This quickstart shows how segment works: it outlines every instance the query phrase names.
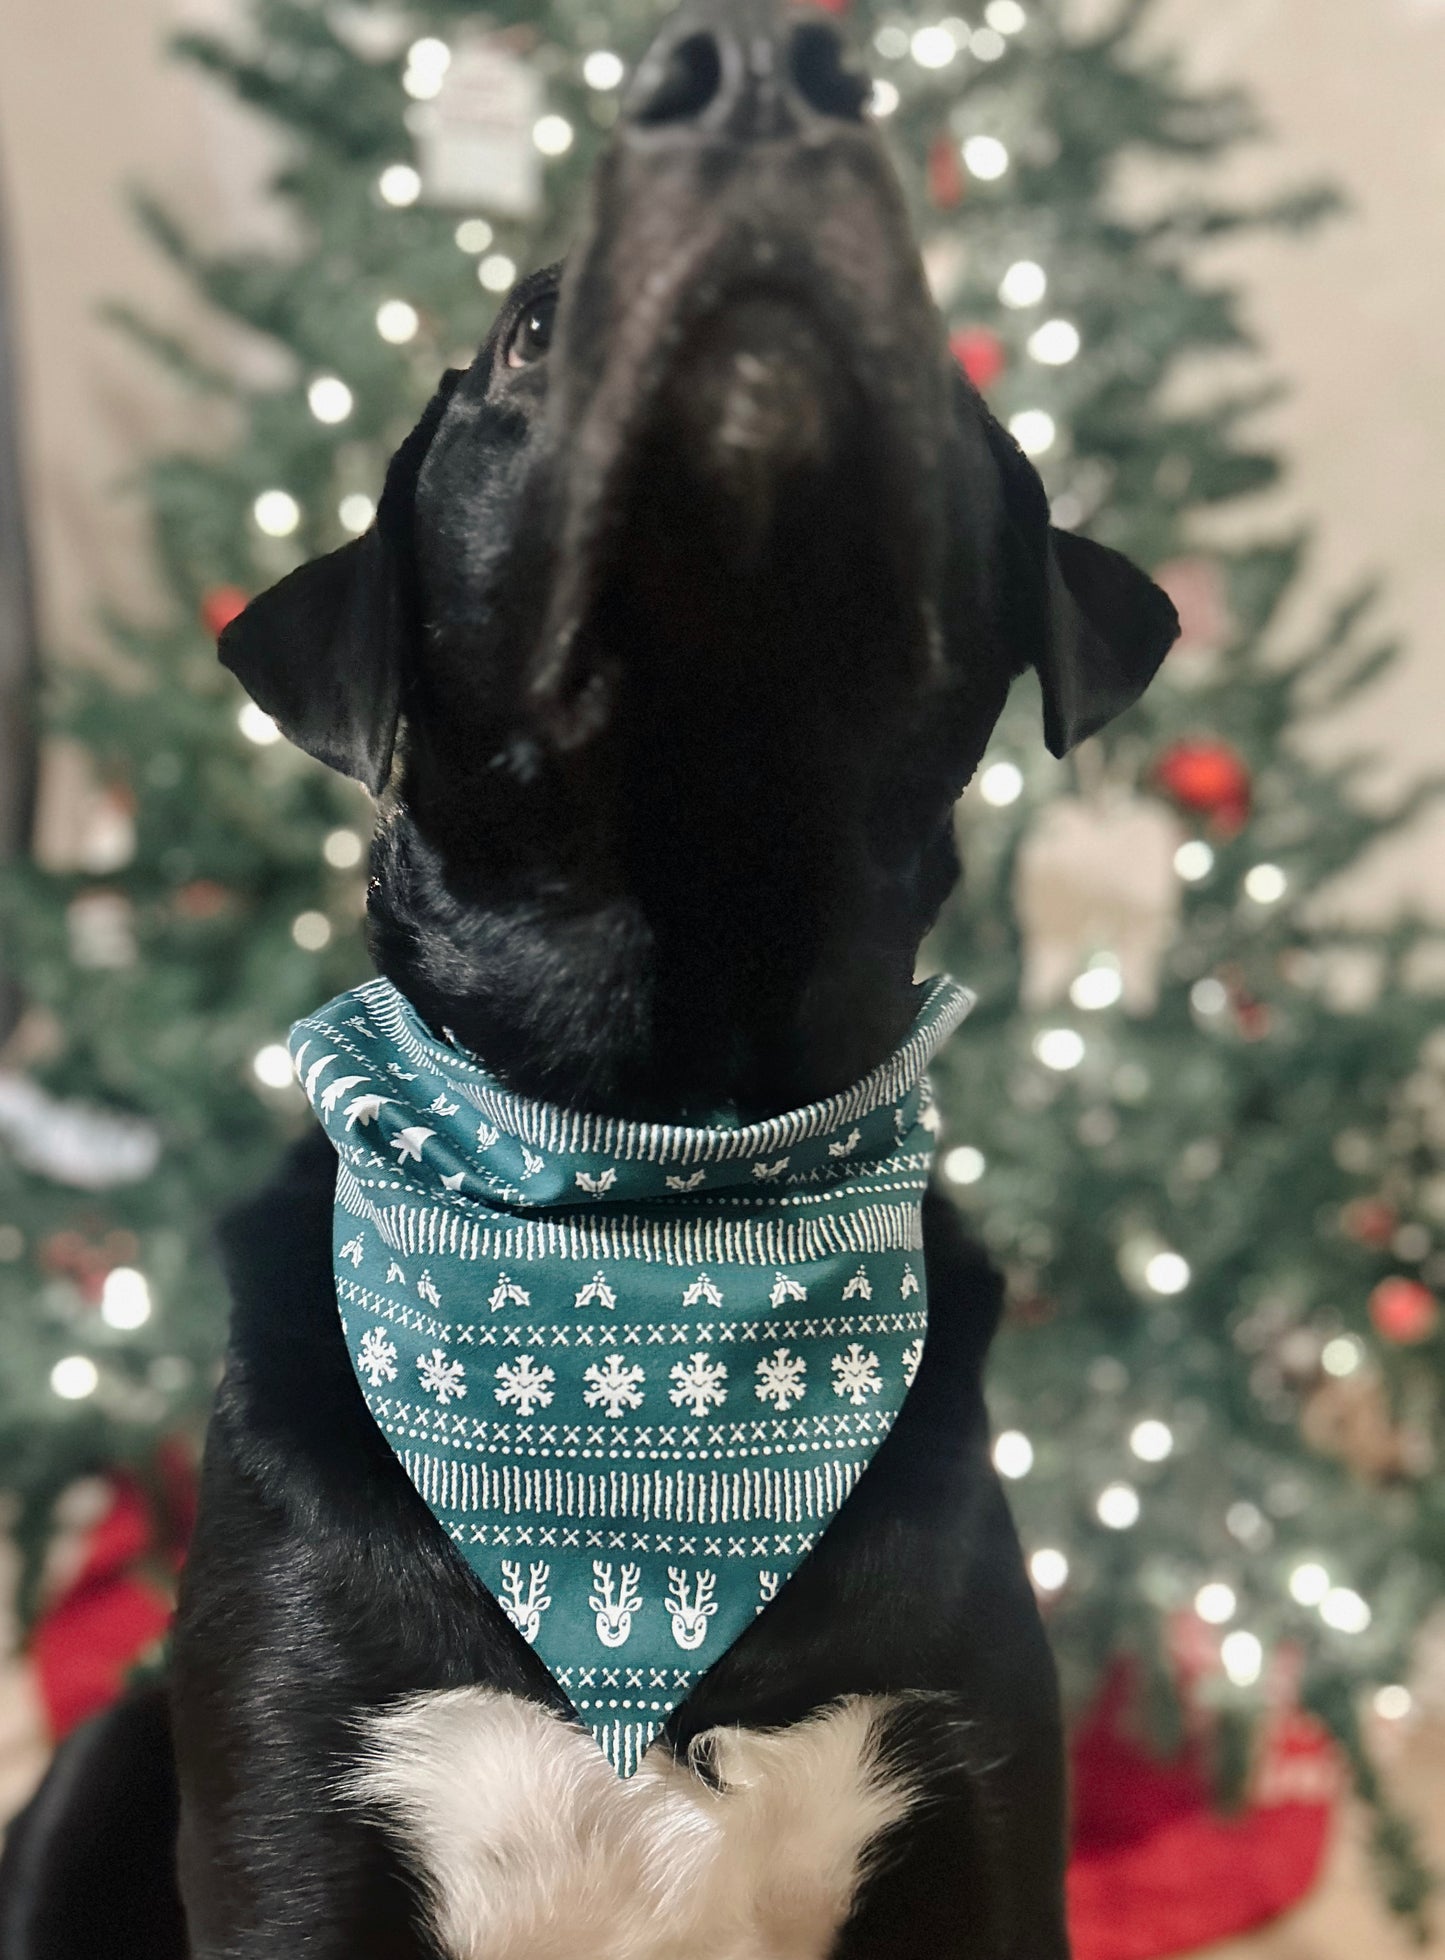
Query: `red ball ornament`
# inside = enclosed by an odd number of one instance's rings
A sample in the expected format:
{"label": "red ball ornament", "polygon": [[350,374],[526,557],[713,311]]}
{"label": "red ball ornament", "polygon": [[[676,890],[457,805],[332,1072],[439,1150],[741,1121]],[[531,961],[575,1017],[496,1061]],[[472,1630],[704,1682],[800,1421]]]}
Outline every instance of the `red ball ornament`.
{"label": "red ball ornament", "polygon": [[984,328],[964,328],[950,335],[950,351],[969,381],[980,391],[987,389],[1002,375],[1007,365],[1006,348],[997,335]]}
{"label": "red ball ornament", "polygon": [[250,595],[235,585],[222,585],[208,590],[204,595],[201,604],[201,618],[208,632],[217,638],[248,605]]}
{"label": "red ball ornament", "polygon": [[1369,1296],[1369,1312],[1372,1323],[1383,1338],[1396,1345],[1414,1345],[1429,1339],[1437,1330],[1440,1312],[1439,1303],[1430,1290],[1418,1282],[1397,1276],[1382,1281]]}
{"label": "red ball ornament", "polygon": [[950,209],[962,202],[966,186],[958,147],[950,136],[941,135],[934,139],[929,151],[927,165],[927,188],[929,199],[937,209]]}
{"label": "red ball ornament", "polygon": [[1214,740],[1180,741],[1166,750],[1155,765],[1154,780],[1179,806],[1208,816],[1219,830],[1229,835],[1242,828],[1250,812],[1252,781],[1243,759],[1227,745]]}

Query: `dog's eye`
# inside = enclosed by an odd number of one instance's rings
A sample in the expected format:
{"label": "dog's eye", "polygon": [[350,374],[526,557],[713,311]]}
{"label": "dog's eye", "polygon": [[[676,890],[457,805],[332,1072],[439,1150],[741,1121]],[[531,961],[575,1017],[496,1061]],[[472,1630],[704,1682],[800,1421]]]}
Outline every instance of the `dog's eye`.
{"label": "dog's eye", "polygon": [[552,293],[544,295],[522,311],[510,336],[505,361],[509,368],[520,368],[530,365],[544,357],[550,347],[557,308],[557,294]]}

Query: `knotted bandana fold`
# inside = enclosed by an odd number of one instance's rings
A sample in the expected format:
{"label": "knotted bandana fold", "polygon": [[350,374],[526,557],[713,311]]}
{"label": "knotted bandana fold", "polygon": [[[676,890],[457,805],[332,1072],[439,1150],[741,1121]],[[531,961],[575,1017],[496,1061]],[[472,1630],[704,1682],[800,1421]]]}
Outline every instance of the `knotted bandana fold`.
{"label": "knotted bandana fold", "polygon": [[629,1776],[664,1719],[800,1565],[889,1432],[918,1366],[927,1321],[920,1207],[934,1150],[926,1063],[974,1004],[966,989],[937,979],[900,1049],[851,1090],[789,1114],[745,1126],[686,1127],[628,1122],[567,1111],[507,1093],[468,1052],[435,1037],[389,981],[370,981],[297,1024],[290,1041],[298,1078],[338,1153],[334,1244],[337,1300],[348,1349],[369,1411],[443,1529],[545,1662],[620,1775]]}

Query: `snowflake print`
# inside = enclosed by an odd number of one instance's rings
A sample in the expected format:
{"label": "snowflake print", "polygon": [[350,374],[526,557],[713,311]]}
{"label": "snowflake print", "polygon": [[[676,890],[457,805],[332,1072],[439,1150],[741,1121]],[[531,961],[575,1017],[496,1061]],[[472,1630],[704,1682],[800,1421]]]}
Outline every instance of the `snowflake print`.
{"label": "snowflake print", "polygon": [[643,1399],[641,1385],[645,1379],[644,1370],[638,1365],[624,1363],[620,1354],[613,1352],[608,1354],[605,1363],[593,1363],[584,1372],[584,1380],[592,1385],[583,1394],[586,1405],[594,1408],[603,1406],[609,1419],[619,1419],[625,1410],[634,1410],[641,1406]]}
{"label": "snowflake print", "polygon": [[838,1378],[833,1385],[835,1394],[847,1397],[854,1407],[860,1406],[868,1395],[878,1395],[881,1389],[876,1352],[865,1354],[858,1342],[853,1342],[844,1353],[835,1355],[831,1362],[832,1370]]}
{"label": "snowflake print", "polygon": [[530,1418],[536,1407],[548,1407],[553,1400],[554,1369],[544,1364],[539,1370],[530,1354],[522,1354],[514,1364],[500,1364],[494,1372],[500,1385],[494,1392],[496,1400],[502,1405],[513,1405],[524,1419]]}
{"label": "snowflake print", "polygon": [[924,1340],[920,1337],[911,1342],[903,1351],[902,1359],[905,1382],[910,1388],[913,1384],[924,1351]]}
{"label": "snowflake print", "polygon": [[802,1358],[794,1355],[785,1347],[780,1347],[772,1356],[766,1357],[757,1364],[755,1371],[758,1377],[755,1393],[759,1400],[769,1403],[780,1413],[784,1413],[793,1401],[801,1401],[805,1392],[806,1364]]}
{"label": "snowflake print", "polygon": [[434,1348],[430,1355],[420,1356],[417,1361],[421,1387],[427,1393],[435,1394],[439,1403],[445,1406],[449,1400],[466,1396],[465,1371],[460,1362],[449,1360],[440,1348]]}
{"label": "snowflake print", "polygon": [[358,1369],[364,1373],[373,1388],[379,1387],[383,1381],[395,1381],[397,1374],[397,1348],[381,1329],[368,1329],[363,1336],[357,1358]]}
{"label": "snowflake print", "polygon": [[675,1406],[688,1406],[695,1418],[702,1419],[711,1407],[722,1405],[726,1398],[725,1383],[728,1372],[724,1364],[711,1360],[705,1353],[692,1354],[687,1363],[675,1362],[670,1369],[671,1378],[678,1385],[669,1391],[670,1399]]}

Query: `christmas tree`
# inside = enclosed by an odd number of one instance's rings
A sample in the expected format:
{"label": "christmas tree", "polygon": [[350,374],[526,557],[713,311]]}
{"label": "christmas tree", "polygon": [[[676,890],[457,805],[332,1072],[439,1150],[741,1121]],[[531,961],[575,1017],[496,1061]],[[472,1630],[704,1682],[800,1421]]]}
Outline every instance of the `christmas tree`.
{"label": "christmas tree", "polygon": [[[937,955],[979,991],[981,1006],[939,1071],[944,1173],[1008,1274],[1011,1311],[992,1366],[999,1453],[1076,1711],[1121,1653],[1141,1668],[1162,1742],[1179,1707],[1170,1642],[1185,1619],[1211,1642],[1205,1689],[1237,1760],[1290,1662],[1375,1791],[1358,1723],[1365,1696],[1398,1713],[1412,1635],[1440,1591],[1445,1518],[1425,1474],[1434,1447],[1441,1189],[1428,1175],[1444,1056],[1426,1042],[1439,1005],[1423,989],[1424,925],[1367,936],[1329,927],[1319,893],[1431,791],[1383,813],[1360,800],[1361,762],[1321,767],[1301,739],[1388,660],[1358,594],[1300,646],[1276,627],[1305,564],[1307,539],[1272,536],[1248,549],[1210,544],[1213,511],[1270,484],[1280,464],[1248,437],[1268,385],[1211,384],[1210,360],[1249,349],[1237,296],[1207,274],[1209,242],[1251,226],[1304,227],[1330,204],[1318,191],[1245,210],[1211,198],[1209,167],[1256,131],[1247,101],[1194,89],[1148,39],[1150,0],[1124,0],[1091,24],[1060,0],[991,0],[977,19],[852,0],[846,24],[868,56],[957,358],[1046,476],[1059,524],[1084,528],[1155,570],[1181,604],[1186,636],[1143,706],[1063,769],[1042,755],[1036,700],[1015,700],[961,815],[968,883],[940,929]],[[240,39],[187,34],[178,51],[272,122],[286,146],[270,190],[291,221],[290,250],[233,254],[184,235],[158,200],[140,206],[153,238],[220,312],[271,343],[279,366],[264,387],[213,369],[153,321],[117,319],[184,387],[227,404],[235,436],[219,453],[158,456],[143,474],[173,612],[166,632],[111,621],[116,660],[104,675],[56,669],[53,715],[91,754],[112,818],[87,870],[6,877],[5,945],[26,1006],[0,1076],[0,1459],[33,1551],[57,1491],[96,1464],[150,1470],[163,1439],[197,1429],[214,1380],[225,1306],[209,1247],[210,1222],[304,1120],[281,1042],[291,1021],[360,976],[366,799],[290,749],[217,666],[213,636],[250,594],[369,524],[386,461],[449,363],[466,362],[515,273],[562,250],[577,192],[663,6],[508,0],[488,9],[257,0]],[[1424,1884],[1399,1827],[1381,1811],[1397,1902],[1413,1910]]]}

